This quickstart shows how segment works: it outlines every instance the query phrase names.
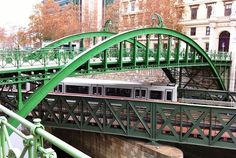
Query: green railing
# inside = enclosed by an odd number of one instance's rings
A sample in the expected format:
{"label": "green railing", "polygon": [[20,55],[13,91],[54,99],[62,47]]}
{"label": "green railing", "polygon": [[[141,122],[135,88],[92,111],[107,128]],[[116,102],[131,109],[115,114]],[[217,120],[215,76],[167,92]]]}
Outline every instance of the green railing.
{"label": "green railing", "polygon": [[129,98],[115,99],[101,97],[83,96],[79,96],[51,94],[46,97],[35,110],[32,114],[35,117],[41,117],[42,121],[46,126],[58,128],[68,128],[77,130],[94,132],[107,134],[120,135],[129,137],[145,139],[151,141],[160,141],[178,143],[197,145],[220,148],[236,150],[236,107],[208,106],[203,104],[197,105],[185,103],[156,101],[134,100]]}
{"label": "green railing", "polygon": [[[42,50],[38,50],[33,53],[29,51],[16,51],[18,50],[10,51],[1,51],[0,54],[0,69],[13,68],[17,69],[18,68],[37,67],[41,67],[60,66],[64,65],[79,54],[85,50],[80,49],[76,50],[49,49],[49,50],[44,49]],[[231,55],[230,53],[218,52],[209,52],[208,54],[212,61],[220,61],[224,62],[231,61]],[[108,58],[113,58],[118,61],[119,55],[119,48],[109,48],[108,51]],[[141,59],[142,57],[144,61],[145,55],[145,51],[147,51],[143,48],[138,48],[136,56],[137,60]],[[122,57],[133,57],[133,49],[131,48],[125,48],[124,50],[123,48],[124,56]],[[155,49],[150,49],[150,52],[148,56],[149,60],[155,59],[157,50]],[[185,54],[186,49],[182,49],[179,53],[179,58],[180,60],[184,60]],[[167,50],[163,48],[160,58],[164,60],[168,60],[165,58],[167,58],[166,54]],[[102,54],[99,56],[95,57],[90,61],[102,61],[103,59],[103,55]],[[196,55],[194,52],[189,52],[188,59],[188,60],[192,60]],[[170,54],[170,58],[175,59],[176,50],[171,50]],[[197,61],[199,58],[197,55],[196,59]]]}
{"label": "green railing", "polygon": [[[1,105],[0,106],[0,111],[1,111],[5,114],[19,121],[25,127],[29,129],[30,133],[30,135],[26,135],[8,123],[6,117],[2,116],[0,118],[0,158],[23,158],[28,152],[28,158],[39,158],[37,157],[46,158],[55,158],[58,156],[52,148],[45,148],[43,142],[44,139],[67,153],[73,157],[78,158],[88,158],[90,157],[61,140],[44,130],[44,127],[40,123],[41,119],[34,119],[34,124],[30,122],[18,115]],[[12,131],[20,137],[22,138],[24,146],[23,151],[20,152],[19,149],[13,147],[8,131]],[[13,142],[16,143],[18,142]],[[8,148],[8,153],[7,151]]]}

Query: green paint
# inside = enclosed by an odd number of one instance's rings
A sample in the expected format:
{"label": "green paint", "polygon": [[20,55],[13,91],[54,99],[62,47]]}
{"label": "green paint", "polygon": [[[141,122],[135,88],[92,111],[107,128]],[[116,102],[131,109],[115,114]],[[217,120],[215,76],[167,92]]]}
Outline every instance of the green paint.
{"label": "green paint", "polygon": [[[114,45],[130,39],[140,35],[159,34],[166,35],[178,38],[185,42],[192,47],[196,49],[197,53],[201,56],[207,61],[213,72],[216,77],[221,89],[225,89],[224,84],[214,64],[206,53],[198,44],[188,37],[178,32],[169,29],[163,28],[144,28],[142,29],[132,30],[127,32],[121,33],[113,36],[105,40],[91,48],[90,48],[78,55],[71,61],[67,64],[54,76],[44,85],[37,90],[33,95],[31,95],[25,103],[23,109],[17,113],[23,117],[26,117],[41,101],[58,83],[73,72],[78,68],[84,64],[93,57],[104,51],[110,47]],[[19,122],[10,118],[10,123],[16,127],[19,123]],[[59,39],[58,42],[56,42],[49,47],[48,48],[60,46],[61,42]],[[78,38],[73,37],[68,37],[70,40]],[[149,44],[148,39],[146,47],[149,48]],[[66,40],[68,42],[69,40],[65,38],[63,44]],[[149,55],[146,53],[146,59]],[[150,49],[146,49],[147,53]],[[145,64],[148,64],[148,60],[147,60]],[[81,37],[85,37],[82,34]],[[91,35],[92,37],[95,35]]]}

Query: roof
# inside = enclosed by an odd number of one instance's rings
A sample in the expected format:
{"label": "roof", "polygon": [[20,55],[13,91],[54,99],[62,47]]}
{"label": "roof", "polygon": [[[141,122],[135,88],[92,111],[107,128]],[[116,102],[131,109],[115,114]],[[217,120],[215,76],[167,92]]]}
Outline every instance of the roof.
{"label": "roof", "polygon": [[137,82],[122,81],[120,80],[110,80],[94,79],[80,78],[72,77],[68,77],[66,78],[61,82],[64,83],[80,84],[95,84],[110,85],[140,85],[143,83]]}

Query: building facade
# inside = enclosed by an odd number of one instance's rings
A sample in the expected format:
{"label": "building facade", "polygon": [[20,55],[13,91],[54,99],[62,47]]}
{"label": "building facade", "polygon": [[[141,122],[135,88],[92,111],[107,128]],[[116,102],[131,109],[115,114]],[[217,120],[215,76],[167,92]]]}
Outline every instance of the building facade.
{"label": "building facade", "polygon": [[236,41],[236,0],[185,0],[184,3],[185,13],[181,22],[184,26],[184,33],[193,39],[203,48],[207,51],[214,50],[212,51],[233,52],[235,49],[234,44]]}
{"label": "building facade", "polygon": [[79,16],[81,23],[83,23],[84,28],[82,28],[81,32],[96,31],[101,30],[103,26],[104,20],[104,8],[105,4],[110,3],[113,1],[111,0],[53,0],[56,2],[61,6],[68,5],[66,4],[73,3],[79,5],[80,7],[81,12],[80,12]]}
{"label": "building facade", "polygon": [[188,36],[195,40],[201,47],[207,51],[211,51],[230,52],[232,55],[232,65],[230,73],[230,85],[229,89],[234,92],[235,82],[235,74],[236,68],[235,70],[236,60],[236,1],[234,0],[183,0],[185,14],[184,14],[181,22],[184,27],[184,33]]}

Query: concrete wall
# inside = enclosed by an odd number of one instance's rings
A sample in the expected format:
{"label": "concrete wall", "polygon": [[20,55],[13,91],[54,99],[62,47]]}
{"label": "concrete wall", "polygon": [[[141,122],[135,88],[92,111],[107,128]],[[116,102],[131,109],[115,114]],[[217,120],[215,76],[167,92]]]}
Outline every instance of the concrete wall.
{"label": "concrete wall", "polygon": [[79,131],[67,130],[58,129],[56,130],[52,130],[53,134],[54,135],[64,140],[73,146],[76,147],[81,151],[87,154],[92,157],[101,158],[183,158],[183,154],[182,151],[174,147],[166,146],[160,146],[158,149],[156,146],[150,145],[141,141],[134,141],[136,140],[117,136],[99,134]]}

